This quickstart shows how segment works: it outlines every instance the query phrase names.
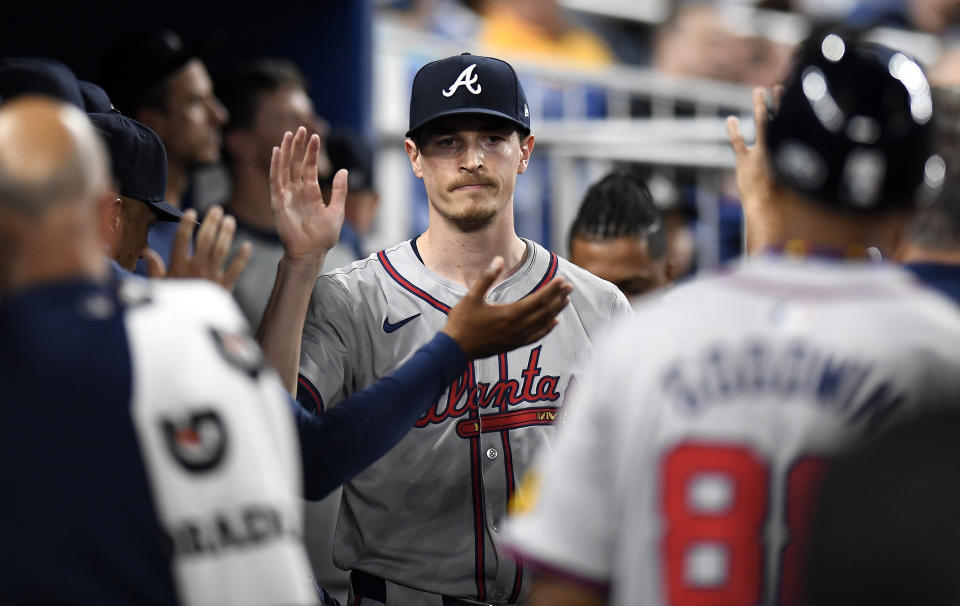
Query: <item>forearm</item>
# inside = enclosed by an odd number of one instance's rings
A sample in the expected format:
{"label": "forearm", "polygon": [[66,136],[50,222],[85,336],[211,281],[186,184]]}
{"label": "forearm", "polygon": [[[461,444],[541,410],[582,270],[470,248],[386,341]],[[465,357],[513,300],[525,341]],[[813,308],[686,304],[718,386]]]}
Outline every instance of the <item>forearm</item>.
{"label": "forearm", "polygon": [[296,394],[302,335],[307,311],[313,288],[323,262],[324,254],[316,258],[295,260],[284,256],[278,265],[277,276],[257,333],[257,339],[267,360],[277,372],[284,387],[292,394]]}
{"label": "forearm", "polygon": [[402,439],[421,415],[436,402],[444,390],[464,372],[467,360],[459,345],[445,334],[438,334],[395,371],[319,416],[312,415],[297,407],[295,414],[300,441],[306,498],[313,500],[321,498],[374,462]]}

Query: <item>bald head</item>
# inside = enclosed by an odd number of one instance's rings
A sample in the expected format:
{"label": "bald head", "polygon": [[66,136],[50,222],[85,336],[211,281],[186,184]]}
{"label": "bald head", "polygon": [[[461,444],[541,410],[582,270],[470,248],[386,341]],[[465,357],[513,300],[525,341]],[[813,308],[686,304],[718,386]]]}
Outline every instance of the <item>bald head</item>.
{"label": "bald head", "polygon": [[100,212],[109,198],[108,157],[103,144],[86,115],[77,108],[45,97],[22,96],[0,106],[0,293],[13,292],[41,282],[76,277],[102,278],[107,272],[101,229]]}
{"label": "bald head", "polygon": [[73,106],[44,97],[24,96],[13,100],[0,107],[0,211],[29,215],[39,215],[54,205],[66,202],[93,202],[108,185],[108,160],[104,147],[85,114]]}

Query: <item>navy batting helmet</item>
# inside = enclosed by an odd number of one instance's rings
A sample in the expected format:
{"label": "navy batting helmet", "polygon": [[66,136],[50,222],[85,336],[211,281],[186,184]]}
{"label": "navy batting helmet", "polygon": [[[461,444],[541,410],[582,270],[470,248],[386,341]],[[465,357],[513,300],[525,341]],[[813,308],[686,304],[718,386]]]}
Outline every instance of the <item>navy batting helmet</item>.
{"label": "navy batting helmet", "polygon": [[921,66],[908,55],[881,45],[864,41],[848,30],[824,29],[810,36],[799,48],[778,112],[772,117],[768,129],[768,144],[772,169],[778,182],[812,199],[853,210],[872,211],[913,203],[931,158],[933,106],[930,87]]}

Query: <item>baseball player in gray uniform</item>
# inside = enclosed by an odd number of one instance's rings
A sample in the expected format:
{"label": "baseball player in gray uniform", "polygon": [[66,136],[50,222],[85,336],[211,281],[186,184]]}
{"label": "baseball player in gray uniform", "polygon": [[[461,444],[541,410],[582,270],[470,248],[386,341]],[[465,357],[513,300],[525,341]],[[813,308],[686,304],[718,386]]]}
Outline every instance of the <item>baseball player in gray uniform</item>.
{"label": "baseball player in gray uniform", "polygon": [[[719,275],[701,278],[637,309],[637,315],[597,348],[590,372],[584,373],[552,454],[538,465],[542,485],[531,509],[510,519],[502,545],[545,573],[530,599],[531,605],[745,606],[759,604],[806,604],[803,584],[810,519],[819,479],[831,457],[860,438],[880,432],[922,409],[956,405],[960,392],[960,317],[949,300],[922,286],[906,270],[876,261],[866,247],[890,252],[929,166],[932,107],[929,87],[920,66],[908,56],[839,30],[816,31],[801,47],[779,109],[768,125],[763,91],[755,92],[756,145],[747,148],[734,121],[729,124],[738,164],[738,181],[766,189],[780,221],[764,252]],[[655,357],[636,353],[641,338]]]}
{"label": "baseball player in gray uniform", "polygon": [[[613,318],[631,313],[628,302],[616,288],[514,232],[513,197],[517,175],[525,172],[534,144],[524,92],[512,67],[499,59],[464,54],[426,64],[414,78],[406,149],[415,175],[423,180],[429,200],[429,228],[421,235],[316,279],[316,259],[336,241],[334,230],[316,227],[324,239],[309,237],[311,220],[286,221],[282,190],[274,183],[272,201],[287,250],[261,329],[261,344],[289,387],[298,384],[301,403],[320,412],[390,372],[436,332],[451,308],[496,256],[504,258],[505,272],[488,294],[488,302],[517,302],[561,275],[574,289],[551,334],[531,345],[473,362],[416,424],[403,441],[344,488],[334,550],[335,563],[351,572],[351,605],[515,604],[525,592],[524,568],[498,550],[498,536],[517,483],[535,453],[553,439],[554,425],[577,369],[577,363]],[[305,130],[273,152],[275,168],[309,155],[320,143],[305,144]],[[298,316],[306,316],[299,367],[290,354],[301,334],[290,334]],[[344,175],[336,176],[334,190],[345,187]]]}

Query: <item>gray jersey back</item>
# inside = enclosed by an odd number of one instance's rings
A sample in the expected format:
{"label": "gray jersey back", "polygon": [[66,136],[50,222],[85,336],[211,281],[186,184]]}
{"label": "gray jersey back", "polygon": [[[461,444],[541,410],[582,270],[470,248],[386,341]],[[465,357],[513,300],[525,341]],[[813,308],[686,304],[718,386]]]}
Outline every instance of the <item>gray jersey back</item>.
{"label": "gray jersey back", "polygon": [[[362,570],[402,584],[437,593],[501,601],[513,600],[520,591],[522,574],[514,562],[497,553],[495,542],[510,496],[536,450],[553,437],[553,425],[580,358],[588,352],[598,333],[615,317],[630,313],[627,301],[616,288],[527,240],[527,255],[521,269],[491,290],[487,300],[497,303],[513,302],[540,288],[558,274],[574,285],[570,305],[559,315],[559,325],[541,341],[506,354],[475,361],[461,379],[449,388],[399,445],[345,487],[335,545],[335,561],[344,568]],[[300,373],[330,406],[391,372],[446,324],[447,311],[464,296],[466,289],[427,270],[408,241],[317,279],[304,331]]]}
{"label": "gray jersey back", "polygon": [[[880,265],[817,260],[798,261],[773,258],[756,258],[734,272],[678,288],[662,301],[644,306],[599,347],[576,392],[554,451],[542,460],[542,489],[533,510],[512,520],[505,539],[527,558],[596,586],[610,586],[610,604],[797,604],[801,585],[804,544],[818,479],[832,454],[924,408],[957,405],[960,388],[960,315],[951,302],[921,286],[902,269]],[[636,351],[641,338],[653,356]]]}

